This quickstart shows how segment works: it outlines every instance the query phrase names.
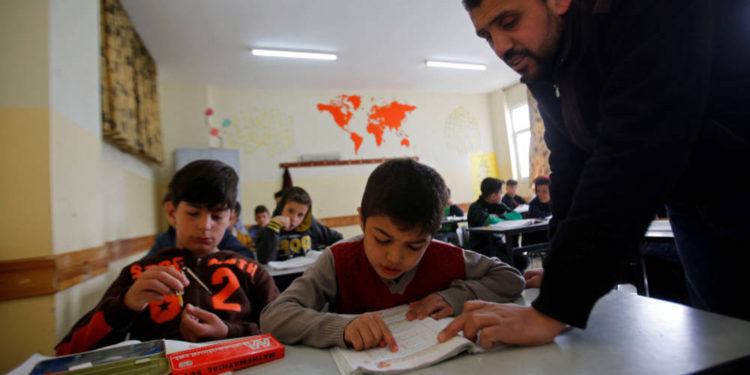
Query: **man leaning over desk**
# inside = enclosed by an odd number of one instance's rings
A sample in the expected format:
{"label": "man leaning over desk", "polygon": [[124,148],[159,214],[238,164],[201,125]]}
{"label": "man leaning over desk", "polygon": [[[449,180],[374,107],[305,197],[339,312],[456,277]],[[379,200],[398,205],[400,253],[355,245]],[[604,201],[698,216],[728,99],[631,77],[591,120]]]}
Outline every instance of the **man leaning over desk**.
{"label": "man leaning over desk", "polygon": [[750,320],[750,308],[738,298],[750,283],[744,274],[749,260],[750,196],[747,184],[733,185],[721,201],[701,202],[701,182],[708,173],[718,177],[747,173],[750,129],[750,37],[750,1],[666,0],[463,0],[477,33],[512,68],[518,72],[538,102],[545,125],[545,140],[550,150],[552,217],[550,225],[551,251],[545,262],[540,294],[531,307],[507,306],[468,301],[463,313],[438,336],[442,341],[462,330],[471,339],[481,330],[481,344],[487,348],[499,342],[529,345],[548,344],[567,324],[584,329],[595,302],[613,288],[628,254],[635,251],[658,207],[666,203],[694,307]]}

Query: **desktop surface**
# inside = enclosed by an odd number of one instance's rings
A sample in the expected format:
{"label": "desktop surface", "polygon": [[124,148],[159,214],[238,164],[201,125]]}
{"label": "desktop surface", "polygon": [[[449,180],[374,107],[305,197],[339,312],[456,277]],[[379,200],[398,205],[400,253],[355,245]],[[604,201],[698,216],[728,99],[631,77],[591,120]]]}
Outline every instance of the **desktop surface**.
{"label": "desktop surface", "polygon": [[[600,374],[682,374],[703,370],[750,355],[750,322],[706,312],[677,304],[644,297],[620,291],[613,291],[601,299],[593,309],[587,330],[570,329],[557,337],[552,344],[535,347],[506,347],[479,354],[463,354],[432,366],[410,372],[416,374],[497,373],[510,374],[551,373]],[[286,358],[235,372],[240,373],[287,374],[294,373],[319,374],[337,374],[338,370],[328,350],[287,344]],[[528,289],[517,303],[526,305],[536,297],[538,290]]]}

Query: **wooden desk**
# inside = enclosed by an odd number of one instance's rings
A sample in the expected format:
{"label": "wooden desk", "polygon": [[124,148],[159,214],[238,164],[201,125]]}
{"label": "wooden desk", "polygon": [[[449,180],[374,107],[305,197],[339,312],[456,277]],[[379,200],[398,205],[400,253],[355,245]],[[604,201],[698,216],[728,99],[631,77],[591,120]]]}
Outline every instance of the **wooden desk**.
{"label": "wooden desk", "polygon": [[[414,371],[413,374],[481,374],[485,373],[526,374],[683,374],[702,370],[750,355],[750,322],[706,312],[681,305],[613,290],[596,304],[589,320],[589,328],[585,330],[572,329],[558,336],[552,344],[535,347],[508,347],[486,353],[472,355],[463,354],[428,368]],[[285,358],[234,372],[246,374],[337,374],[337,368],[328,350],[287,345]],[[536,297],[538,290],[529,288],[518,303],[527,304]]]}

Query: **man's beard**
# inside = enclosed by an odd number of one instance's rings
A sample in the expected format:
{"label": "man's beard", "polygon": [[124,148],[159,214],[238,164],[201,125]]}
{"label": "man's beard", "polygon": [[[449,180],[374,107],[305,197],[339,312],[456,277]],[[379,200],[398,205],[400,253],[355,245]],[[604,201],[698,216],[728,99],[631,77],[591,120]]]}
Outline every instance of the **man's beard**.
{"label": "man's beard", "polygon": [[532,72],[528,71],[528,64],[524,69],[518,72],[526,79],[537,79],[547,77],[552,70],[563,30],[564,26],[563,19],[547,9],[547,14],[548,18],[547,27],[548,33],[537,51],[532,51],[526,48],[512,49],[506,52],[502,58],[510,67],[509,61],[519,56],[527,57],[536,63],[536,70]]}

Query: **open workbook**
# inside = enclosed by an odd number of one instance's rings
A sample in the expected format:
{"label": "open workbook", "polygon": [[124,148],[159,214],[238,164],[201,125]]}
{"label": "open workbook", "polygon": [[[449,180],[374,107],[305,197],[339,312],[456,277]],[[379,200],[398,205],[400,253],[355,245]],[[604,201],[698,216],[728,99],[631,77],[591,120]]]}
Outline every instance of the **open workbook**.
{"label": "open workbook", "polygon": [[428,317],[422,320],[407,321],[406,313],[409,309],[408,305],[401,305],[392,308],[380,311],[383,319],[388,326],[395,338],[399,348],[398,352],[392,352],[387,348],[374,348],[358,352],[354,350],[344,349],[338,347],[331,349],[331,353],[342,375],[364,372],[369,373],[378,373],[399,372],[428,366],[466,351],[470,353],[482,352],[484,349],[462,336],[456,336],[445,342],[439,343],[437,339],[438,333],[451,322],[454,318],[445,318],[437,320]]}

